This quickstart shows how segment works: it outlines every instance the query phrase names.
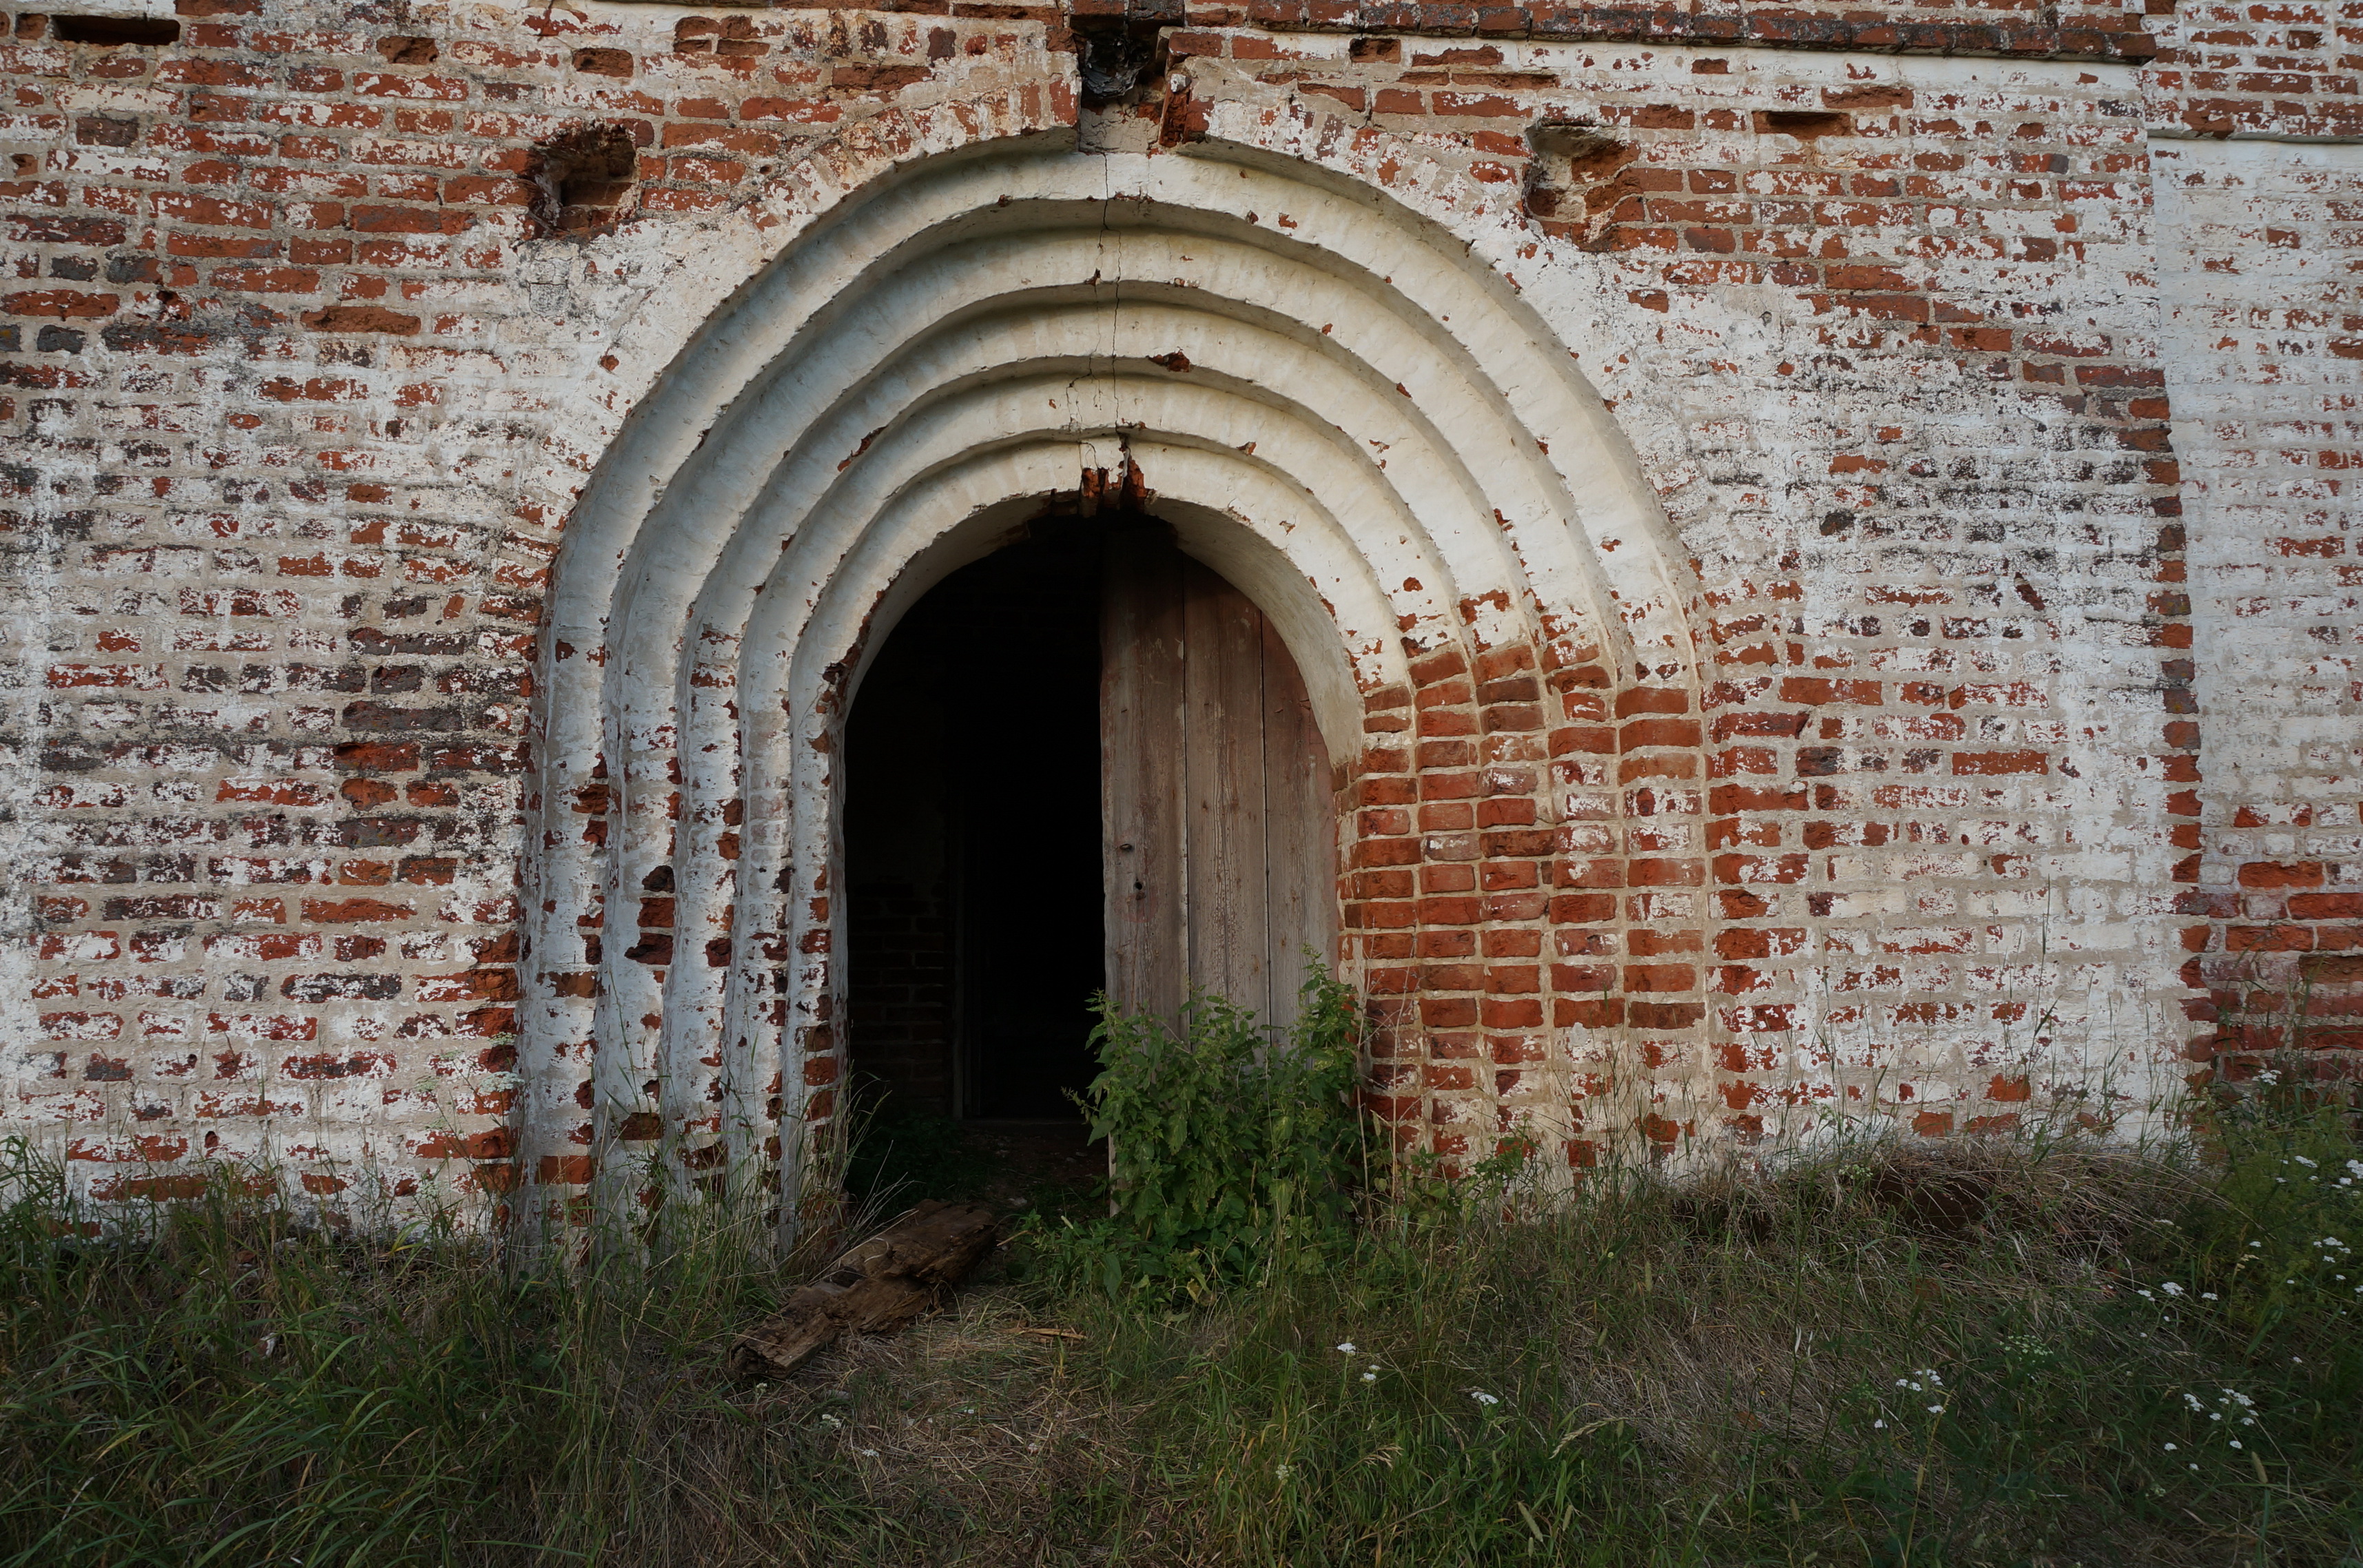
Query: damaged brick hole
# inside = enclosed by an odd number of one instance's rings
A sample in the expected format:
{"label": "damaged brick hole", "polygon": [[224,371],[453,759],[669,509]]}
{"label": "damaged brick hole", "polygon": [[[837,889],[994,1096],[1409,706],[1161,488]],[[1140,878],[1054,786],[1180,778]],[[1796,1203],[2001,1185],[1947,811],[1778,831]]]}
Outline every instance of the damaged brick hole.
{"label": "damaged brick hole", "polygon": [[605,230],[620,219],[631,200],[637,169],[637,148],[646,128],[619,125],[594,125],[578,128],[538,148],[530,178],[536,189],[531,209],[547,231],[561,235],[582,235]]}
{"label": "damaged brick hole", "polygon": [[1587,228],[1591,218],[1613,207],[1626,192],[1621,172],[1638,156],[1638,147],[1597,126],[1573,122],[1543,121],[1530,127],[1527,137],[1530,149],[1524,190],[1524,204],[1528,216],[1579,234]]}
{"label": "damaged brick hole", "polygon": [[144,46],[154,47],[178,42],[182,30],[180,22],[167,18],[86,16],[58,16],[50,18],[50,33],[58,42],[88,44],[98,47]]}
{"label": "damaged brick hole", "polygon": [[1853,134],[1854,127],[1850,115],[1838,111],[1780,110],[1760,110],[1754,115],[1754,126],[1758,134],[1779,134],[1808,141],[1825,136]]}
{"label": "damaged brick hole", "polygon": [[[1162,39],[1160,20],[1141,17],[1098,19],[1077,17],[1072,20],[1082,99],[1089,107],[1103,107],[1134,95],[1146,83],[1153,85],[1161,74]],[[1178,23],[1182,18],[1178,6],[1168,20]]]}

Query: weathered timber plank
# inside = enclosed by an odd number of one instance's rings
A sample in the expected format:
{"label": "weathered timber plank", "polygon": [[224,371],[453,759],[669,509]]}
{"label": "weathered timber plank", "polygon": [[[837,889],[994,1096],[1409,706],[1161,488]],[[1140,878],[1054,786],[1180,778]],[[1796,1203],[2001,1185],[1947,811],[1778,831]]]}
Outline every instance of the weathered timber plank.
{"label": "weathered timber plank", "polygon": [[926,1200],[882,1231],[843,1254],[821,1277],[793,1294],[781,1311],[742,1337],[730,1351],[727,1364],[732,1375],[751,1378],[785,1376],[845,1334],[880,1334],[896,1331],[943,1301],[994,1244],[998,1221],[988,1209]]}
{"label": "weathered timber plank", "polygon": [[1270,1014],[1270,932],[1267,908],[1262,706],[1262,617],[1251,600],[1213,571],[1193,561],[1185,564],[1185,763],[1190,815],[1186,839],[1192,977],[1201,985],[1267,1018]]}
{"label": "weathered timber plank", "polygon": [[1189,886],[1183,818],[1182,556],[1150,529],[1124,529],[1111,535],[1104,564],[1102,693],[1105,971],[1110,995],[1120,1007],[1168,1018],[1177,1017],[1188,983]]}
{"label": "weathered timber plank", "polygon": [[1270,1021],[1283,1025],[1293,1022],[1306,968],[1306,949],[1334,965],[1337,928],[1336,808],[1331,766],[1300,671],[1277,631],[1267,619],[1262,626],[1263,707],[1262,711],[1267,882],[1271,969]]}

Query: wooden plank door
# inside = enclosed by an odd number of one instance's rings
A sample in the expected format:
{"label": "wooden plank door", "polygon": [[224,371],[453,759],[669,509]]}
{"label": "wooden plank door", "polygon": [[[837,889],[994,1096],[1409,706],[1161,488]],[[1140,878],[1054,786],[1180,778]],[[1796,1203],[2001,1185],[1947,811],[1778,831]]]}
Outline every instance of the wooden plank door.
{"label": "wooden plank door", "polygon": [[1298,671],[1281,640],[1250,599],[1149,528],[1118,528],[1108,542],[1104,595],[1102,715],[1107,985],[1120,1006],[1174,1018],[1193,983],[1281,1024],[1293,1020],[1307,948],[1334,962],[1337,917],[1334,807],[1329,763]]}

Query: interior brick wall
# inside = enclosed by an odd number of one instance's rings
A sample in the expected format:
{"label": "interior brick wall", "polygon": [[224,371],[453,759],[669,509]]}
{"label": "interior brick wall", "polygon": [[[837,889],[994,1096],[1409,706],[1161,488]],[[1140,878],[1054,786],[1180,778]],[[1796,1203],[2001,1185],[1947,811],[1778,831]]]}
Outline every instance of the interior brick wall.
{"label": "interior brick wall", "polygon": [[957,1109],[954,1094],[950,914],[942,888],[892,883],[856,884],[849,895],[849,1018],[856,1085],[865,1074],[886,1087],[892,1110],[949,1115]]}

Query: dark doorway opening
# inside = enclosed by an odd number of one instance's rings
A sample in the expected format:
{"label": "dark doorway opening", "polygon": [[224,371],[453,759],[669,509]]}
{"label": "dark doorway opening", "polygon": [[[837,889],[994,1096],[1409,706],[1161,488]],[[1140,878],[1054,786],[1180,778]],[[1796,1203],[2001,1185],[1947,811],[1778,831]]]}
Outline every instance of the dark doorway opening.
{"label": "dark doorway opening", "polygon": [[1097,1072],[1088,1043],[1091,996],[1104,984],[1100,717],[1101,546],[1108,524],[1046,518],[1017,541],[949,576],[911,607],[867,673],[847,723],[843,837],[849,905],[849,1053],[856,1089],[880,1114],[1009,1122],[1078,1121],[1071,1099]]}

